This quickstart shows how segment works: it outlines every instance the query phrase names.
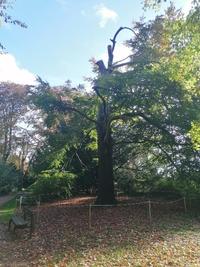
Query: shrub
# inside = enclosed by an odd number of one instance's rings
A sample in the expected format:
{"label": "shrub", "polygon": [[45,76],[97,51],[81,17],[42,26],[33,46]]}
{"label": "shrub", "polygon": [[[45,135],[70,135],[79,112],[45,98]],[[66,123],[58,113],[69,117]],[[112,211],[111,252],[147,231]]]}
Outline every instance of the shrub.
{"label": "shrub", "polygon": [[11,164],[6,163],[2,161],[0,161],[0,195],[6,194],[12,191],[13,189],[18,188],[22,179],[22,174],[20,171],[16,170],[15,166],[14,166]]}
{"label": "shrub", "polygon": [[170,178],[166,179],[162,179],[158,182],[156,190],[160,192],[169,192],[182,196],[195,197],[199,195],[200,191],[200,186],[199,182],[192,179],[193,178],[187,179],[183,178],[171,179]]}
{"label": "shrub", "polygon": [[41,199],[44,200],[48,200],[62,198],[67,198],[71,196],[72,187],[74,183],[75,177],[75,175],[71,173],[67,172],[62,172],[54,170],[46,170],[41,173],[35,183],[29,187],[30,191],[34,194],[36,195],[40,195]]}

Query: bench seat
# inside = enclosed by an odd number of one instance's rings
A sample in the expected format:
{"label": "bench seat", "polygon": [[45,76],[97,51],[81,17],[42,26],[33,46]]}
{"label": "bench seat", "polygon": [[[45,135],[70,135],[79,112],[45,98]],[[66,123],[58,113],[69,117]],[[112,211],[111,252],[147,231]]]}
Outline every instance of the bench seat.
{"label": "bench seat", "polygon": [[10,230],[12,223],[14,226],[14,231],[19,228],[19,229],[28,228],[26,227],[30,228],[30,232],[29,236],[31,239],[32,233],[34,230],[34,217],[33,212],[29,209],[25,207],[23,207],[22,210],[22,214],[16,214],[12,215],[11,219],[9,221],[8,229]]}
{"label": "bench seat", "polygon": [[26,227],[28,223],[28,222],[23,219],[23,218],[16,215],[13,215],[12,217],[12,221],[16,226],[21,227]]}

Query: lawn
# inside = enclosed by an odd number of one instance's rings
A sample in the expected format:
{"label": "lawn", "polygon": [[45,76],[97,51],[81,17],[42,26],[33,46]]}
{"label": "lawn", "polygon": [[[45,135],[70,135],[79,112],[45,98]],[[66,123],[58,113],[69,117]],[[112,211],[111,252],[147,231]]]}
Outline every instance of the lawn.
{"label": "lawn", "polygon": [[39,224],[32,239],[28,239],[28,229],[24,230],[18,230],[17,236],[13,236],[6,241],[0,241],[0,255],[2,266],[8,266],[11,262],[16,264],[16,266],[57,266],[62,267],[66,266],[73,267],[107,267],[114,266],[119,267],[134,266],[139,267],[158,266],[200,266],[200,252],[199,248],[200,242],[200,224],[196,217],[184,213],[183,205],[180,202],[173,206],[152,207],[152,223],[150,226],[148,215],[148,209],[144,206],[128,206],[118,207],[96,208],[92,208],[92,227],[89,229],[88,218],[88,206],[83,205],[90,203],[94,199],[86,198],[77,198],[72,200],[42,205],[40,209],[39,220]]}
{"label": "lawn", "polygon": [[16,201],[15,196],[14,198],[10,200],[4,204],[0,206],[0,221],[2,224],[2,222],[6,223],[8,222],[16,207]]}

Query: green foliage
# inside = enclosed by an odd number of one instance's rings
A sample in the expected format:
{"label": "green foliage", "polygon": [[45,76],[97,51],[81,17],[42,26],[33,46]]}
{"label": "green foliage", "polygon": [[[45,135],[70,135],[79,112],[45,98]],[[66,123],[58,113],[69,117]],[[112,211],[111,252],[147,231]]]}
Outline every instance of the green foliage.
{"label": "green foliage", "polygon": [[6,222],[8,222],[16,207],[16,199],[14,198],[10,200],[1,206],[0,207],[0,222],[8,223]]}
{"label": "green foliage", "polygon": [[15,166],[12,165],[4,162],[2,161],[0,161],[0,195],[6,194],[19,187],[22,179],[22,174],[20,171],[16,170]]}
{"label": "green foliage", "polygon": [[[73,193],[88,192],[90,188],[96,185],[96,178],[97,154],[97,141],[96,132],[91,121],[83,119],[80,115],[75,112],[71,112],[71,108],[75,108],[82,111],[87,116],[94,117],[95,103],[95,99],[91,96],[64,86],[59,88],[59,90],[55,88],[51,88],[46,84],[40,85],[42,88],[37,88],[37,96],[34,95],[33,100],[34,105],[40,108],[45,114],[45,124],[47,128],[44,134],[45,140],[44,144],[36,152],[33,158],[31,168],[31,173],[36,177],[44,170],[55,170],[59,172],[69,172],[75,174],[77,178],[73,188]],[[60,100],[62,97],[63,101]]]}
{"label": "green foliage", "polygon": [[[170,181],[183,181],[183,184],[175,182],[173,188],[177,187],[179,191],[186,194],[187,190],[192,191],[200,183],[199,176],[199,153],[193,149],[188,133],[198,149],[199,125],[199,114],[200,110],[199,99],[199,66],[200,49],[199,30],[199,9],[193,9],[185,19],[172,5],[164,16],[158,17],[153,21],[149,23],[140,22],[135,24],[134,30],[139,34],[128,43],[135,52],[132,57],[133,65],[124,73],[116,72],[100,82],[104,88],[108,85],[110,89],[106,92],[112,99],[112,109],[121,120],[113,123],[113,134],[115,141],[115,163],[118,169],[119,181],[126,191],[143,190],[153,190],[163,178]],[[191,179],[191,184],[187,182]]]}
{"label": "green foliage", "polygon": [[[149,22],[139,21],[132,26],[137,34],[126,43],[132,48],[131,62],[124,71],[114,63],[108,75],[98,75],[94,81],[96,94],[87,94],[72,88],[68,85],[57,88],[51,88],[48,84],[41,82],[34,92],[34,104],[44,112],[46,129],[45,135],[46,139],[43,147],[37,152],[33,161],[33,172],[38,173],[46,169],[52,169],[68,171],[77,174],[76,187],[80,193],[82,188],[92,187],[92,180],[96,185],[97,150],[100,143],[99,136],[94,128],[95,117],[97,117],[97,123],[105,138],[102,138],[103,142],[108,142],[112,139],[113,151],[113,163],[118,184],[123,190],[129,193],[136,191],[146,192],[158,189],[163,180],[176,181],[174,186],[181,187],[177,181],[182,180],[187,184],[188,176],[195,184],[199,184],[199,152],[194,150],[191,138],[198,149],[198,130],[200,106],[199,101],[199,70],[200,44],[199,33],[200,29],[199,10],[197,6],[191,10],[188,16],[184,16],[171,5],[163,16],[159,16]],[[186,184],[180,191],[186,193]],[[101,112],[96,116],[99,107]],[[190,183],[187,188],[193,188]],[[108,137],[111,132],[112,138]]]}
{"label": "green foliage", "polygon": [[39,176],[37,180],[34,184],[29,187],[29,189],[34,195],[38,195],[41,196],[41,199],[50,200],[50,199],[61,198],[67,198],[71,196],[72,191],[72,187],[75,179],[75,175],[71,173],[67,172],[61,172],[54,170],[46,170],[48,171],[43,171]]}
{"label": "green foliage", "polygon": [[200,150],[200,123],[198,122],[194,123],[196,122],[192,122],[192,126],[190,132],[189,130],[189,134],[192,140],[194,148],[197,150]]}
{"label": "green foliage", "polygon": [[190,197],[198,198],[198,197],[200,193],[200,186],[199,181],[195,181],[191,179],[163,179],[163,178],[159,181],[157,182],[156,191],[161,192],[174,192],[178,193],[183,196]]}

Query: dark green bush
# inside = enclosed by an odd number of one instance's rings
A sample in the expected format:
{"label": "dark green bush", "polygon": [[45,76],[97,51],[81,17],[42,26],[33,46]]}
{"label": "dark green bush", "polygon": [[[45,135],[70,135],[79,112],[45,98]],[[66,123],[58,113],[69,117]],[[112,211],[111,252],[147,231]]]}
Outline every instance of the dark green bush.
{"label": "dark green bush", "polygon": [[172,179],[170,178],[164,178],[159,180],[156,187],[156,191],[166,193],[168,192],[176,194],[181,196],[194,197],[199,196],[200,192],[200,186],[199,182],[191,179],[191,180],[183,178]]}
{"label": "dark green bush", "polygon": [[71,196],[72,189],[75,179],[76,178],[74,174],[67,172],[62,172],[54,170],[48,170],[41,173],[35,183],[29,187],[29,190],[35,195],[40,195],[41,199],[44,200],[58,199],[67,198]]}
{"label": "dark green bush", "polygon": [[10,192],[15,189],[19,189],[18,188],[22,179],[22,174],[20,171],[16,170],[15,166],[12,165],[2,161],[0,161],[0,195],[8,194]]}

